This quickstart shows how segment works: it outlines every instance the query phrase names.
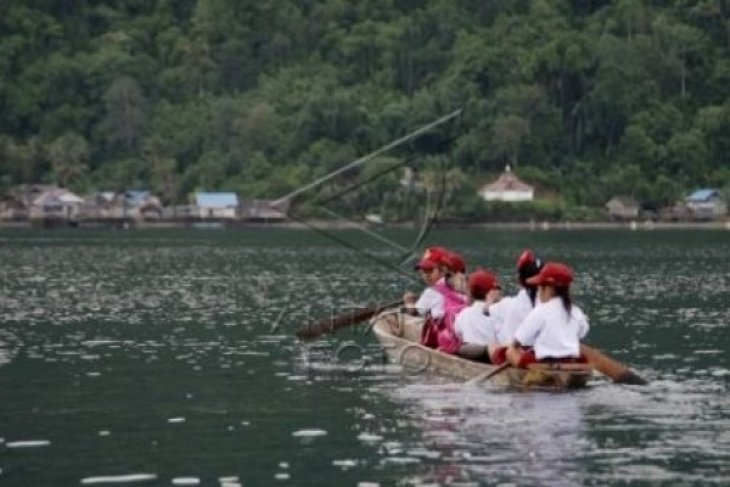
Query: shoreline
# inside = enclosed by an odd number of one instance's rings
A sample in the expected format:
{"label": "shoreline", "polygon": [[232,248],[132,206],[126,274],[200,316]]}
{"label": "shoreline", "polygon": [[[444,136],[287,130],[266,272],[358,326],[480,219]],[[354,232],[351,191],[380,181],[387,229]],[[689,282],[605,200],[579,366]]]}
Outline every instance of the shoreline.
{"label": "shoreline", "polygon": [[[126,220],[116,222],[102,221],[84,221],[74,222],[53,220],[49,221],[30,221],[26,220],[16,221],[0,220],[0,230],[11,229],[56,229],[60,228],[137,230],[156,229],[257,229],[324,230],[389,229],[412,230],[418,229],[411,223],[399,223],[381,224],[320,220],[312,220],[305,222],[286,221],[268,222],[259,222],[227,220],[174,221]],[[730,219],[720,221],[680,222],[627,221],[613,222],[534,222],[436,222],[433,228],[445,230],[504,230],[527,231],[614,230],[730,230]]]}

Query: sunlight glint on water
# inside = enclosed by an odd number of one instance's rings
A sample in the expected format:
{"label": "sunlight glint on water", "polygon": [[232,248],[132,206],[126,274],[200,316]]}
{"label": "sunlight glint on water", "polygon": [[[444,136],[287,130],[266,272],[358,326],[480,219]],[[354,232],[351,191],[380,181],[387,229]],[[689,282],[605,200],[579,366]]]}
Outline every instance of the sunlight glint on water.
{"label": "sunlight glint on water", "polygon": [[[531,245],[548,258],[567,259],[577,270],[575,297],[592,319],[591,341],[652,380],[650,387],[617,386],[597,377],[586,391],[568,394],[512,393],[401,373],[399,366],[382,362],[382,353],[372,340],[351,329],[303,348],[291,336],[298,325],[351,305],[392,301],[406,286],[416,291],[417,286],[349,251],[296,231],[171,232],[2,232],[0,236],[3,323],[0,327],[0,477],[1,485],[155,484],[172,485],[359,485],[411,485],[464,482],[572,485],[618,483],[642,480],[676,483],[725,484],[730,481],[729,355],[730,238],[723,232],[584,232],[520,233],[452,232],[432,235],[433,239],[464,251],[469,261],[495,269],[513,291],[512,262],[521,249]],[[350,361],[334,360],[339,346],[351,340],[363,348]],[[399,258],[383,248],[371,248],[381,258]]]}

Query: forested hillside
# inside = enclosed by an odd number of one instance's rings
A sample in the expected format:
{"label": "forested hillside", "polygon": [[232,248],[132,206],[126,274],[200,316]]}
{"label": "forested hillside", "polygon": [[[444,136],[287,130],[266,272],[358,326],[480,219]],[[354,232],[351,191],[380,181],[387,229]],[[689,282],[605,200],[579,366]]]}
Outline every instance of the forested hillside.
{"label": "forested hillside", "polygon": [[[664,205],[697,186],[728,187],[730,174],[730,0],[615,1],[565,0],[123,0],[3,0],[0,4],[0,157],[3,188],[26,182],[56,182],[78,190],[144,188],[156,191],[169,203],[183,201],[195,188],[230,189],[249,197],[277,197],[461,106],[464,116],[456,123],[374,162],[380,168],[407,158],[427,176],[429,169],[449,168],[449,189],[469,196],[459,204],[469,207],[476,187],[510,163],[519,175],[568,205],[600,206],[613,194],[635,195],[647,207]],[[371,190],[385,194],[397,185],[395,172]],[[384,201],[376,195],[366,205]]]}

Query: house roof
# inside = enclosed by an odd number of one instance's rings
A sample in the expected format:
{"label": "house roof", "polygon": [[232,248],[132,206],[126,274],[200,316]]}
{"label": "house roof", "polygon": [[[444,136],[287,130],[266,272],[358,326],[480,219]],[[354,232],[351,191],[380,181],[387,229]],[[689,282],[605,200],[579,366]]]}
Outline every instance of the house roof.
{"label": "house roof", "polygon": [[197,192],[195,196],[196,205],[200,207],[219,208],[237,207],[239,203],[236,193],[230,192]]}
{"label": "house roof", "polygon": [[98,191],[97,196],[101,198],[107,202],[111,202],[115,199],[116,193],[112,191],[102,191],[104,192],[99,192]]}
{"label": "house roof", "polygon": [[39,206],[44,206],[62,204],[78,204],[84,202],[84,199],[65,189],[58,188],[43,192],[33,202],[34,205]]}
{"label": "house roof", "polygon": [[492,192],[517,191],[528,192],[533,191],[534,187],[519,179],[511,170],[508,165],[504,171],[497,180],[484,186],[481,190],[482,193],[487,191]]}
{"label": "house roof", "polygon": [[249,216],[253,218],[268,218],[272,219],[279,218],[286,218],[287,212],[289,208],[289,201],[279,202],[272,200],[255,200],[250,202],[246,205]]}
{"label": "house roof", "polygon": [[52,185],[28,184],[24,184],[15,187],[11,192],[14,198],[26,206],[31,206],[38,197],[44,193],[56,189],[60,189],[56,186]]}
{"label": "house roof", "polygon": [[627,196],[615,196],[609,200],[605,205],[619,204],[625,207],[638,207],[638,203],[634,198]]}
{"label": "house roof", "polygon": [[719,195],[719,191],[714,189],[702,188],[704,189],[699,189],[695,191],[685,199],[689,202],[704,202],[715,196]]}
{"label": "house roof", "polygon": [[151,194],[150,191],[138,190],[129,190],[124,192],[124,197],[127,202],[137,205],[144,203],[145,200],[149,198]]}

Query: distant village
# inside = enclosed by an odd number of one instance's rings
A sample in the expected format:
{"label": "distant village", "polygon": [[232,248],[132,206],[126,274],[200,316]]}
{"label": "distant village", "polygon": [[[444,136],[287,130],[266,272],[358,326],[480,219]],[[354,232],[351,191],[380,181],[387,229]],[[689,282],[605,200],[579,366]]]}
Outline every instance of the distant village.
{"label": "distant village", "polygon": [[[604,206],[607,218],[613,221],[632,221],[643,220],[647,221],[680,222],[707,221],[723,220],[727,215],[727,203],[720,189],[706,188],[697,188],[680,200],[669,206],[655,210],[649,210],[643,209],[638,201],[631,196],[621,195],[615,195]],[[535,188],[518,178],[507,165],[505,170],[496,181],[490,183],[481,188],[479,192],[485,201],[533,201],[535,197]]]}
{"label": "distant village", "polygon": [[119,227],[161,226],[230,225],[239,222],[284,222],[287,218],[288,204],[262,200],[241,201],[235,192],[198,192],[193,195],[191,205],[163,206],[159,198],[149,191],[139,190],[96,192],[83,196],[78,195],[67,189],[50,185],[21,185],[6,194],[0,202],[0,223],[5,225],[49,227],[58,226]]}
{"label": "distant village", "polygon": [[[96,192],[83,196],[61,187],[51,185],[31,184],[14,187],[0,199],[0,226],[63,227],[142,227],[231,226],[254,223],[283,223],[288,221],[289,201],[255,200],[242,200],[235,192],[195,192],[189,205],[163,206],[159,198],[149,191],[139,190]],[[711,188],[698,188],[673,205],[656,211],[643,210],[636,200],[629,196],[617,195],[605,203],[606,221],[625,222],[646,221],[669,222],[705,222],[727,219],[727,203],[721,191]],[[535,188],[517,177],[508,166],[497,179],[483,186],[478,194],[485,202],[529,202],[535,200]],[[368,223],[384,223],[378,214],[364,215]],[[406,173],[400,184],[412,184],[412,174]]]}

